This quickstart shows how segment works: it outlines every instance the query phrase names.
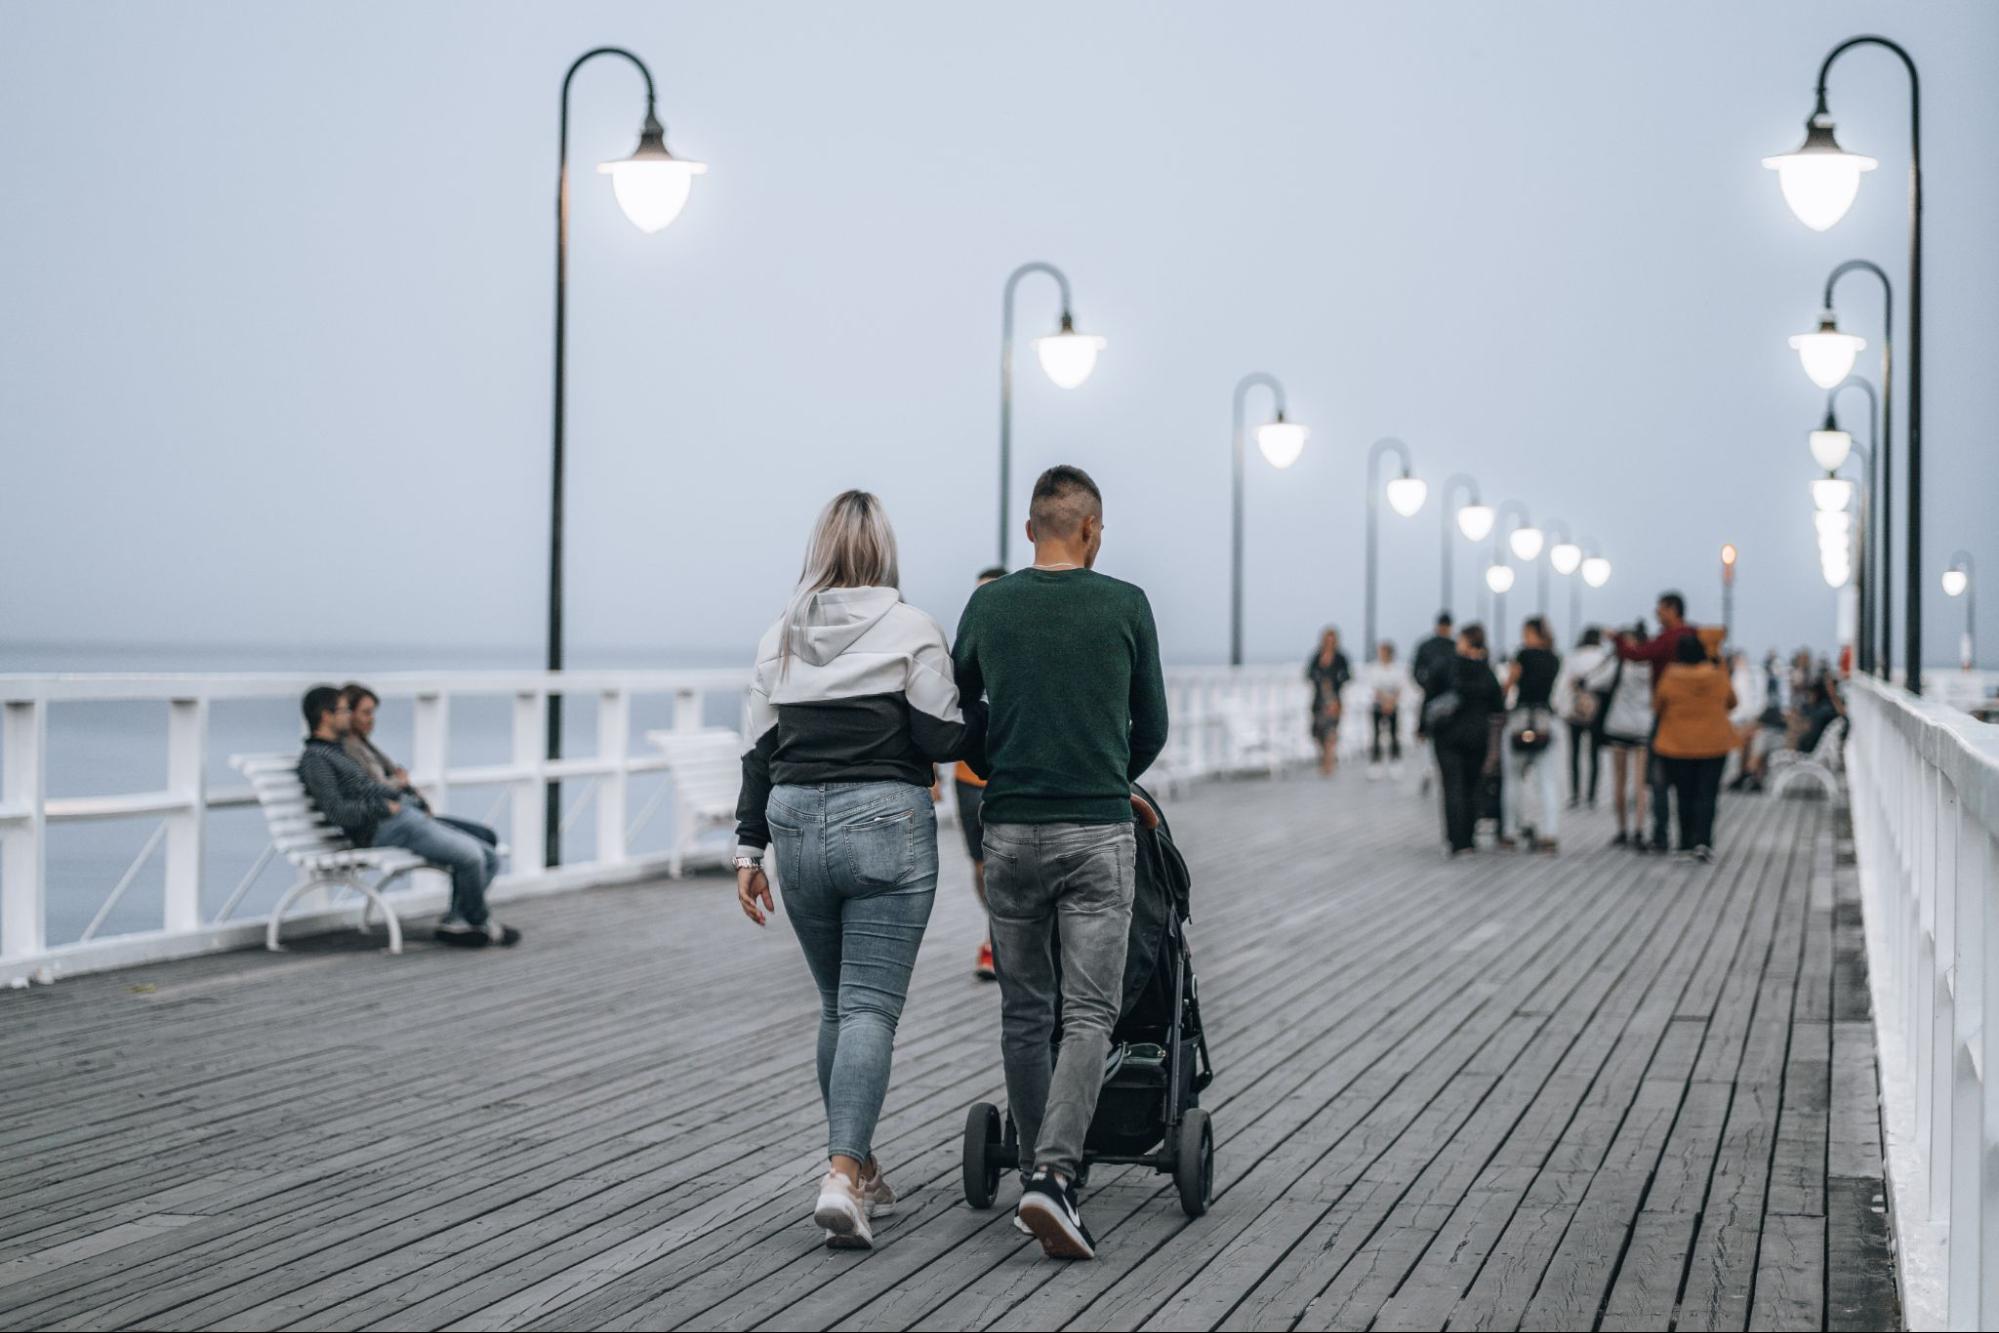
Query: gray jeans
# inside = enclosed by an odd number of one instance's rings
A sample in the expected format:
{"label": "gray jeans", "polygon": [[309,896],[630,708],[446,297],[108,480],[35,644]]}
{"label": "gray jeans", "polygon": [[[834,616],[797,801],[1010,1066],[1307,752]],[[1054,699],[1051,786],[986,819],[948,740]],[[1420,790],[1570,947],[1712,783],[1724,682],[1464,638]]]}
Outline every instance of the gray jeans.
{"label": "gray jeans", "polygon": [[[1132,824],[986,824],[984,832],[987,902],[1002,1002],[1002,1053],[1010,1109],[1018,1131],[1022,1163],[1075,1178],[1100,1091],[1111,1032],[1119,1012],[1135,881],[1136,835]],[[1059,1053],[1052,1050],[1059,997],[1062,1028]]]}
{"label": "gray jeans", "polygon": [[783,904],[821,997],[816,1067],[828,1122],[828,1154],[866,1162],[890,1078],[893,1042],[917,954],[932,907],[938,867],[935,814],[927,789],[905,783],[890,782],[773,786],[766,804]]}

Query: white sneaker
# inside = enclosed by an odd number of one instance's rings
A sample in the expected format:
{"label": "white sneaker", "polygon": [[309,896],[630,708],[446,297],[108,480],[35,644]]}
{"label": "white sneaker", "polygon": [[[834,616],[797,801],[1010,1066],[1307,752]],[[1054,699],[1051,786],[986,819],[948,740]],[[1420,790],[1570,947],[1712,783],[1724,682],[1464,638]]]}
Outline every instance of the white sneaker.
{"label": "white sneaker", "polygon": [[889,1215],[896,1207],[897,1197],[880,1170],[879,1163],[872,1162],[863,1168],[859,1183],[860,1195],[866,1215],[870,1218]]}
{"label": "white sneaker", "polygon": [[830,1169],[821,1182],[813,1220],[827,1233],[826,1244],[832,1248],[872,1249],[872,1235],[861,1191],[840,1172]]}

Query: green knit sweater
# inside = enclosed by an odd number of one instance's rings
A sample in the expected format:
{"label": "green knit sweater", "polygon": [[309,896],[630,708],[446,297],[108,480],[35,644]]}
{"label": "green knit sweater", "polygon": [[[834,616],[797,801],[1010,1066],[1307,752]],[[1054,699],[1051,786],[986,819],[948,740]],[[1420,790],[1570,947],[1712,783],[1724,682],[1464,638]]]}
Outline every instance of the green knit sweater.
{"label": "green knit sweater", "polygon": [[1136,586],[1086,570],[1049,571],[1025,569],[983,586],[972,595],[959,624],[953,653],[959,697],[970,702],[985,694],[991,702],[984,757],[972,760],[989,778],[980,814],[987,823],[1130,823],[1129,786],[1159,755],[1168,734],[1167,708],[1153,615],[1144,592]]}

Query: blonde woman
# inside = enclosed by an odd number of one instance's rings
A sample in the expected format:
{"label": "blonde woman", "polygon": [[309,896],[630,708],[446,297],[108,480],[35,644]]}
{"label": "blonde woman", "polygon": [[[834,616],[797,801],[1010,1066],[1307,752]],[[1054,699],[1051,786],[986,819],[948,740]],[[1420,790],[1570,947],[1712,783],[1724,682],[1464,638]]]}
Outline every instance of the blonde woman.
{"label": "blonde woman", "polygon": [[813,1213],[832,1248],[872,1248],[870,1217],[889,1210],[895,1199],[872,1152],[872,1138],[888,1085],[894,1035],[920,942],[931,911],[938,866],[935,817],[929,792],[933,763],[957,759],[969,741],[945,638],[937,623],[901,600],[895,538],[880,501],[870,493],[847,490],[828,504],[814,525],[799,586],[784,613],[759,642],[750,695],[750,748],[744,753],[736,865],[740,908],[760,927],[775,907],[761,859],[774,842],[785,908],[821,997],[816,1066],[828,1123],[829,1162]]}

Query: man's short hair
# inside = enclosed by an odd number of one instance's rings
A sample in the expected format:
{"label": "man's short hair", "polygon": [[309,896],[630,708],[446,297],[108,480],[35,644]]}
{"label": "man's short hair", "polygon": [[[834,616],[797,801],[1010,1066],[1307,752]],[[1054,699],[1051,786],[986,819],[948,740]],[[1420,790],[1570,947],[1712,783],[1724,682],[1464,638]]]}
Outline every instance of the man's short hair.
{"label": "man's short hair", "polygon": [[1676,616],[1685,619],[1685,601],[1681,594],[1676,591],[1661,592],[1657,600],[1659,605],[1670,607]]}
{"label": "man's short hair", "polygon": [[317,731],[322,717],[337,710],[342,700],[342,690],[331,685],[323,684],[312,687],[303,695],[302,710],[309,733]]}
{"label": "man's short hair", "polygon": [[1467,623],[1459,632],[1461,636],[1472,649],[1483,650],[1487,647],[1484,627],[1476,622]]}
{"label": "man's short hair", "polygon": [[1078,535],[1085,517],[1102,515],[1102,493],[1089,475],[1081,469],[1070,465],[1058,465],[1045,470],[1035,483],[1030,504],[1030,518],[1037,530],[1059,538],[1069,538]]}
{"label": "man's short hair", "polygon": [[340,691],[341,696],[350,709],[358,707],[364,699],[379,705],[380,700],[378,695],[368,687],[358,682],[350,682],[342,687]]}
{"label": "man's short hair", "polygon": [[1008,573],[1004,566],[994,565],[982,569],[976,576],[976,582],[981,583],[992,581],[1003,577]]}
{"label": "man's short hair", "polygon": [[1439,612],[1435,619],[1435,624],[1438,626],[1448,628],[1454,625],[1454,619],[1452,614],[1447,610]]}

